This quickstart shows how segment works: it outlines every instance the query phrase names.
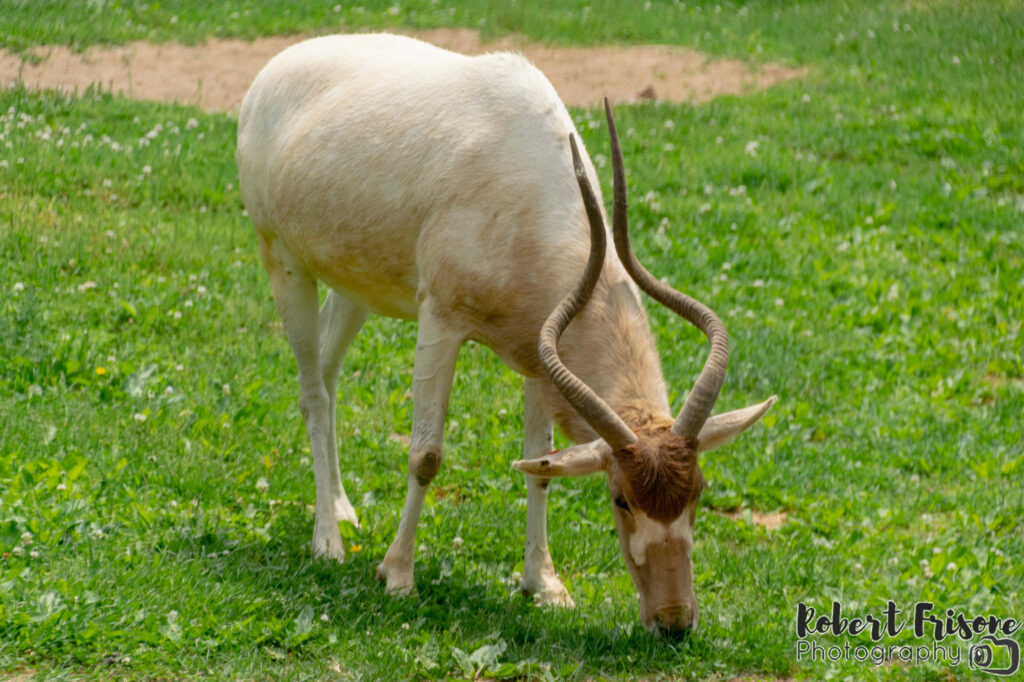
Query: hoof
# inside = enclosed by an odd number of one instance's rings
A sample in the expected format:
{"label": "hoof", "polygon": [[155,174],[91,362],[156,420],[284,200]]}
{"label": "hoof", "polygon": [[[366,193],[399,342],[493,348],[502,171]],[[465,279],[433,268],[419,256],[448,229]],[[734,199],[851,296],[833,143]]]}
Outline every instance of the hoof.
{"label": "hoof", "polygon": [[564,587],[559,591],[550,591],[538,592],[533,595],[535,605],[545,607],[568,608],[575,608],[575,602]]}
{"label": "hoof", "polygon": [[314,557],[324,558],[343,563],[345,556],[345,552],[339,530],[336,522],[324,523],[316,522],[312,545]]}
{"label": "hoof", "polygon": [[532,588],[525,584],[521,585],[521,590],[524,595],[531,597],[535,605],[544,607],[575,608],[575,602],[562,583],[556,579],[546,585]]}
{"label": "hoof", "polygon": [[337,543],[330,541],[323,541],[319,539],[314,539],[313,544],[313,551],[314,557],[333,560],[339,563],[343,563],[345,558],[345,551],[339,536]]}
{"label": "hoof", "polygon": [[390,568],[383,562],[377,567],[376,576],[377,580],[386,583],[386,589],[388,593],[394,596],[402,597],[411,595],[415,588],[412,571],[401,571]]}

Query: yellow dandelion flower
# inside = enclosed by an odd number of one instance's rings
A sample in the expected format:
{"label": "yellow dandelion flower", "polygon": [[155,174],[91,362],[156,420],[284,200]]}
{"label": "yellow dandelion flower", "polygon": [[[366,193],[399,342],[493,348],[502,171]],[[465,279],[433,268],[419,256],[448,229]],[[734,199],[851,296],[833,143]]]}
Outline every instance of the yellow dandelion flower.
{"label": "yellow dandelion flower", "polygon": [[95,371],[97,376],[102,376],[106,374],[107,370],[103,367],[97,367]]}
{"label": "yellow dandelion flower", "polygon": [[360,551],[361,551],[362,547],[360,544],[355,544],[350,546],[350,550],[352,553],[356,553]]}

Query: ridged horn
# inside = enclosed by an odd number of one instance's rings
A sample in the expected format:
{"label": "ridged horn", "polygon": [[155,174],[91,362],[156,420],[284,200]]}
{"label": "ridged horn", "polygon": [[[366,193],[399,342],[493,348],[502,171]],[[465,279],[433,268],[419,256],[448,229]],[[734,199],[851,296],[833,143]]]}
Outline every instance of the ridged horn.
{"label": "ridged horn", "polygon": [[722,322],[712,310],[698,301],[654,278],[635,257],[629,242],[626,190],[622,151],[609,102],[606,97],[604,101],[610,136],[613,168],[613,236],[618,255],[626,270],[641,289],[657,301],[682,317],[702,331],[708,338],[711,350],[703,368],[674,423],[673,432],[685,438],[696,440],[702,427],[710,415],[725,377],[729,354],[728,335]]}
{"label": "ridged horn", "polygon": [[584,273],[571,292],[558,304],[542,326],[538,343],[539,360],[552,382],[569,403],[615,451],[637,441],[636,435],[614,411],[582,381],[568,370],[559,357],[557,347],[561,334],[590,297],[601,273],[606,251],[606,232],[598,201],[591,188],[573,134],[569,138],[574,170],[590,225],[591,249]]}

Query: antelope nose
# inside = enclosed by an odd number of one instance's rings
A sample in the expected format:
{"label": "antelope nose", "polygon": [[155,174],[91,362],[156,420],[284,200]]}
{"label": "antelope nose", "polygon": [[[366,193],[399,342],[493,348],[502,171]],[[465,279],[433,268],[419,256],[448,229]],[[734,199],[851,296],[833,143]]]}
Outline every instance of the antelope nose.
{"label": "antelope nose", "polygon": [[692,627],[695,623],[695,615],[687,605],[677,605],[676,606],[664,607],[656,611],[654,618],[655,623],[659,631],[665,634],[679,635]]}

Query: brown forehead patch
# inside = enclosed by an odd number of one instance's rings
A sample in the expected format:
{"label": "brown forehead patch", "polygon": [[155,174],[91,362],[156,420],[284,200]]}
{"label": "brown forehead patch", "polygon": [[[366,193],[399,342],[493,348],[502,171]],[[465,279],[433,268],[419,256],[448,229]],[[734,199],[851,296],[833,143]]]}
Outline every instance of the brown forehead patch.
{"label": "brown forehead patch", "polygon": [[638,442],[616,452],[615,456],[624,475],[634,503],[649,517],[658,521],[668,523],[678,518],[685,508],[697,500],[703,487],[703,480],[697,461],[696,444],[690,444],[667,429],[659,433],[641,438]]}

